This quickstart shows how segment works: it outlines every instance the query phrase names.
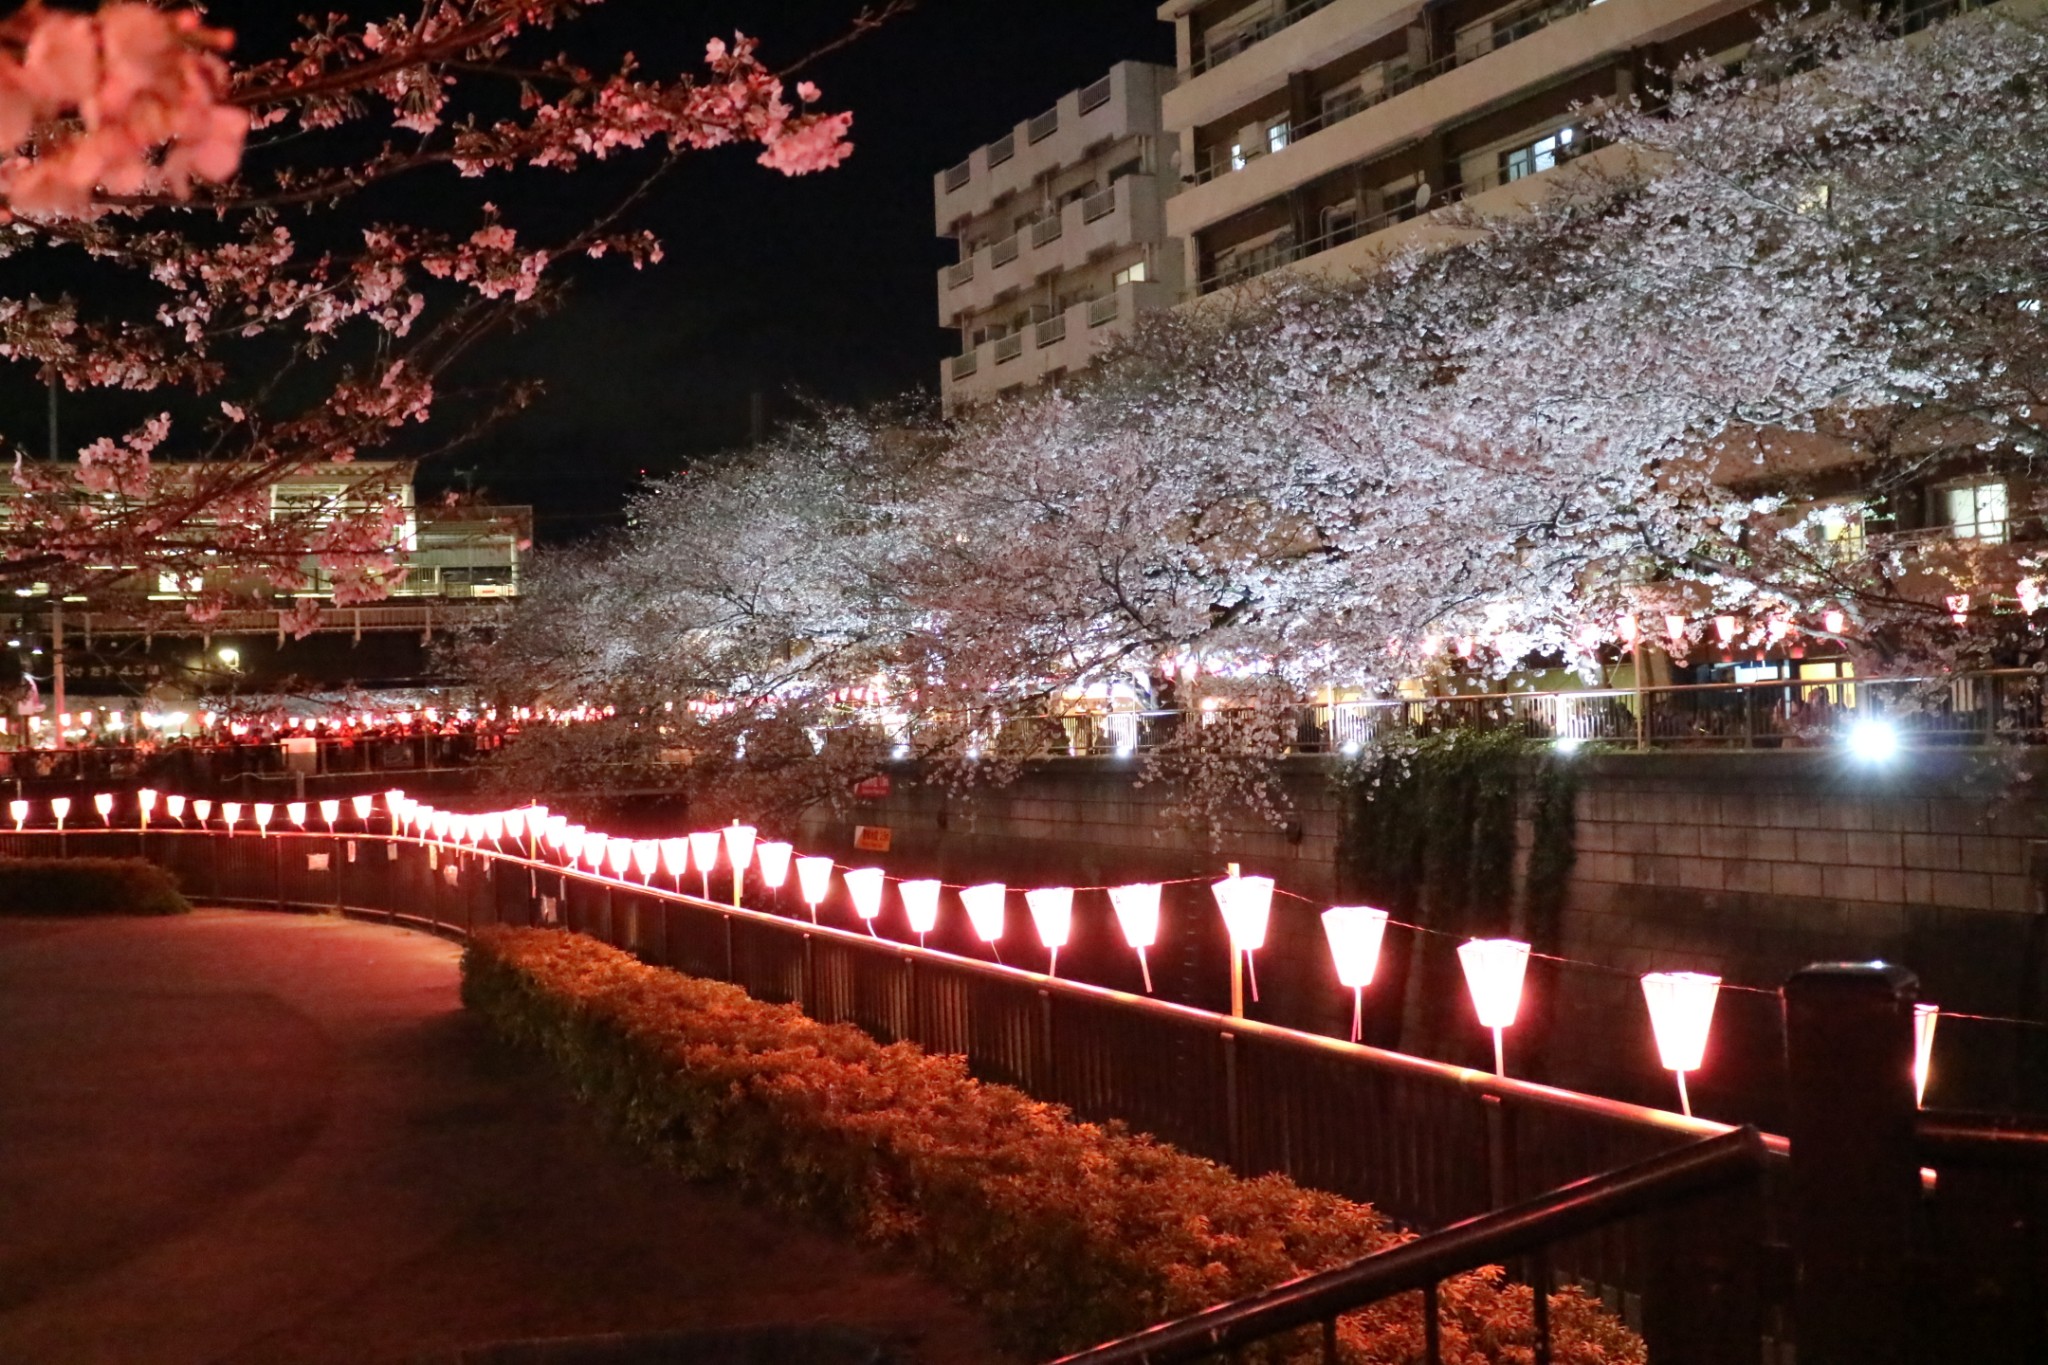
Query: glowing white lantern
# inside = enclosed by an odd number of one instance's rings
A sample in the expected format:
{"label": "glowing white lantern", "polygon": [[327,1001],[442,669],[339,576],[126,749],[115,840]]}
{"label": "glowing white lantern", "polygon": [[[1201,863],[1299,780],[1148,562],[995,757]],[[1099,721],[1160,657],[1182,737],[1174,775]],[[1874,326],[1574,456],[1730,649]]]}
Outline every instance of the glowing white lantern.
{"label": "glowing white lantern", "polygon": [[582,852],[582,861],[587,868],[593,871],[600,870],[604,862],[608,836],[603,833],[595,831],[587,831],[584,838]]}
{"label": "glowing white lantern", "polygon": [[1007,888],[1001,883],[987,883],[967,887],[961,890],[959,895],[976,935],[990,948],[997,961],[1002,962],[997,944],[1005,932]]}
{"label": "glowing white lantern", "polygon": [[453,824],[453,818],[449,812],[429,808],[427,815],[427,826],[436,841],[446,842]]}
{"label": "glowing white lantern", "polygon": [[179,821],[182,827],[186,800],[183,795],[172,795],[165,798],[166,813],[170,817]]}
{"label": "glowing white lantern", "polygon": [[358,821],[367,822],[373,806],[374,797],[368,793],[355,795],[350,799],[353,812]]}
{"label": "glowing white lantern", "polygon": [[1160,919],[1161,885],[1152,883],[1113,886],[1109,892],[1111,902],[1129,946],[1135,950],[1141,965],[1141,973],[1146,994],[1153,992],[1146,950],[1156,943]]}
{"label": "glowing white lantern", "polygon": [[1676,1076],[1682,1112],[1691,1115],[1685,1074],[1701,1067],[1721,980],[1719,976],[1687,972],[1660,972],[1643,975],[1642,983],[1662,1064]]}
{"label": "glowing white lantern", "polygon": [[1367,906],[1341,906],[1327,909],[1321,917],[1340,983],[1354,991],[1354,1008],[1350,1040],[1355,1043],[1362,1040],[1362,992],[1374,979],[1389,918],[1387,911]]}
{"label": "glowing white lantern", "polygon": [[323,821],[332,832],[339,816],[341,803],[338,799],[323,799],[319,804],[319,809]]}
{"label": "glowing white lantern", "polygon": [[795,859],[800,895],[810,909],[814,923],[818,920],[819,908],[828,896],[834,867],[833,860],[827,856],[804,856]]}
{"label": "glowing white lantern", "polygon": [[762,881],[772,892],[779,892],[787,880],[794,848],[789,843],[777,841],[765,841],[756,846],[755,854]]}
{"label": "glowing white lantern", "polygon": [[922,947],[927,934],[935,927],[942,883],[933,879],[905,880],[899,884],[899,892],[910,927],[918,936]]}
{"label": "glowing white lantern", "polygon": [[580,861],[587,832],[585,828],[579,825],[568,825],[563,830],[560,843],[560,851],[566,866],[572,867]]}
{"label": "glowing white lantern", "polygon": [[242,812],[242,804],[237,802],[223,802],[220,808],[224,823],[231,837]]}
{"label": "glowing white lantern", "polygon": [[1493,1033],[1497,1075],[1504,1076],[1503,1032],[1516,1021],[1531,945],[1508,939],[1474,939],[1461,945],[1458,952],[1479,1022]]}
{"label": "glowing white lantern", "polygon": [[193,809],[195,818],[203,829],[209,818],[214,804],[210,799],[198,799],[193,802]]}
{"label": "glowing white lantern", "polygon": [[757,839],[757,829],[736,821],[722,831],[724,846],[731,873],[733,906],[740,907],[745,875],[752,862]]}
{"label": "glowing white lantern", "polygon": [[1668,640],[1672,649],[1677,652],[1682,652],[1685,646],[1687,625],[1686,617],[1676,614],[1667,614],[1664,619]]}
{"label": "glowing white lantern", "polygon": [[844,880],[856,912],[865,923],[871,935],[876,936],[874,922],[881,910],[885,875],[882,868],[870,867],[846,870]]}
{"label": "glowing white lantern", "polygon": [[1846,614],[1838,609],[1832,609],[1824,613],[1823,623],[1828,633],[1835,635],[1841,635],[1846,628],[1847,622]]}
{"label": "glowing white lantern", "polygon": [[1027,890],[1026,900],[1041,942],[1050,952],[1049,976],[1056,976],[1058,950],[1068,943],[1071,931],[1073,891],[1072,887],[1047,887]]}
{"label": "glowing white lantern", "polygon": [[643,878],[643,882],[651,884],[651,878],[660,861],[660,843],[655,840],[635,840],[632,845],[632,857],[634,866]]}
{"label": "glowing white lantern", "polygon": [[690,867],[690,846],[687,837],[672,837],[659,840],[663,868],[674,881],[676,889],[680,891],[681,877]]}
{"label": "glowing white lantern", "polygon": [[10,801],[10,813],[18,833],[22,830],[31,804],[22,798]]}
{"label": "glowing white lantern", "polygon": [[472,839],[473,843],[488,839],[496,847],[501,847],[505,829],[505,818],[503,812],[488,812],[477,818],[475,822],[476,832]]}
{"label": "glowing white lantern", "polygon": [[58,797],[52,799],[50,803],[56,826],[61,833],[71,809],[72,803],[69,797]]}
{"label": "glowing white lantern", "polygon": [[1929,1003],[1917,1003],[1914,1008],[1914,1079],[1916,1091],[1916,1104],[1924,1106],[1924,1095],[1931,1070],[1931,1057],[1940,1011],[1937,1005]]}
{"label": "glowing white lantern", "polygon": [[1260,876],[1244,877],[1234,874],[1212,885],[1212,891],[1223,915],[1234,950],[1243,952],[1253,1002],[1259,999],[1253,953],[1263,946],[1267,933],[1274,882],[1271,878]]}
{"label": "glowing white lantern", "polygon": [[275,808],[273,803],[256,803],[253,808],[255,820],[259,827],[259,832],[267,837],[267,828],[274,814]]}
{"label": "glowing white lantern", "polygon": [[403,813],[418,804],[408,801],[403,789],[389,789],[384,793],[386,810],[392,819],[392,834],[398,834]]}
{"label": "glowing white lantern", "polygon": [[621,838],[610,838],[606,845],[606,859],[608,867],[614,877],[622,877],[633,863],[634,857],[634,841]]}
{"label": "glowing white lantern", "polygon": [[101,816],[104,824],[110,827],[111,823],[111,815],[114,804],[114,796],[110,793],[99,793],[93,798],[95,809]]}
{"label": "glowing white lantern", "polygon": [[154,789],[142,788],[137,793],[140,827],[145,831],[158,799],[158,794]]}
{"label": "glowing white lantern", "polygon": [[296,801],[287,804],[287,816],[295,826],[303,828],[307,814],[307,803],[300,801]]}
{"label": "glowing white lantern", "polygon": [[693,864],[700,874],[702,897],[709,900],[709,875],[717,860],[723,837],[718,830],[704,832],[693,832],[688,835]]}

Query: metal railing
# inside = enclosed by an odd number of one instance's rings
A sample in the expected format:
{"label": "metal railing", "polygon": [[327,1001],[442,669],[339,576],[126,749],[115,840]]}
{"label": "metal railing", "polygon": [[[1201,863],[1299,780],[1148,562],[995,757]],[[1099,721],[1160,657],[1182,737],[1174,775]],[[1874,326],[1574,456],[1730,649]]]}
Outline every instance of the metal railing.
{"label": "metal railing", "polygon": [[1091,301],[1088,306],[1087,321],[1091,328],[1100,327],[1115,321],[1119,315],[1120,303],[1118,296],[1113,293]]}
{"label": "metal railing", "polygon": [[1112,97],[1112,78],[1108,74],[1081,90],[1079,94],[1079,112],[1084,115],[1108,103]]}
{"label": "metal railing", "polygon": [[971,180],[972,170],[971,158],[948,168],[944,175],[945,189],[949,192],[954,192],[964,187]]}
{"label": "metal railing", "polygon": [[1059,108],[1055,106],[1029,120],[1026,126],[1028,143],[1035,144],[1053,135],[1059,128]]}
{"label": "metal railing", "polygon": [[998,365],[1015,360],[1021,355],[1023,347],[1023,337],[1021,332],[1014,332],[997,339],[993,347],[993,358]]}
{"label": "metal railing", "polygon": [[1066,334],[1066,322],[1063,314],[1037,324],[1035,331],[1035,346],[1042,349],[1063,340]]}
{"label": "metal railing", "polygon": [[949,360],[951,378],[957,381],[972,376],[979,369],[979,353],[977,349],[967,351]]}
{"label": "metal railing", "polygon": [[1258,43],[1300,22],[1330,4],[1333,0],[1295,0],[1279,12],[1258,23],[1235,30],[1219,40],[1204,39],[1200,51],[1196,52],[1185,75],[1197,75],[1247,50]]}

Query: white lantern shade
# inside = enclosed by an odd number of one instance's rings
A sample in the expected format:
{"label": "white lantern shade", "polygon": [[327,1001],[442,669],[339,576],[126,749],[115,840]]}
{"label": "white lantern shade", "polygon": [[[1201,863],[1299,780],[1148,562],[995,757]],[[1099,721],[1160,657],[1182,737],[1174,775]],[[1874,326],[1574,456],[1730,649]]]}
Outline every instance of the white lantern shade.
{"label": "white lantern shade", "polygon": [[323,799],[319,804],[320,813],[324,822],[332,826],[339,817],[341,802],[337,799]]}
{"label": "white lantern shade", "polygon": [[1073,891],[1072,887],[1046,887],[1027,890],[1026,900],[1042,943],[1048,949],[1057,949],[1067,944],[1071,933]]}
{"label": "white lantern shade", "polygon": [[1161,884],[1145,883],[1112,887],[1109,892],[1111,902],[1129,946],[1135,949],[1147,948],[1156,944],[1160,920]]}
{"label": "white lantern shade", "polygon": [[194,817],[203,825],[209,818],[214,804],[210,799],[198,799],[193,802]]}
{"label": "white lantern shade", "polygon": [[583,846],[583,859],[584,865],[594,871],[600,869],[604,862],[608,836],[601,832],[589,831],[585,834]]}
{"label": "white lantern shade", "polygon": [[10,814],[16,825],[20,826],[24,823],[29,812],[29,801],[22,799],[10,800]]}
{"label": "white lantern shade", "polygon": [[715,867],[723,837],[718,830],[704,832],[693,832],[688,836],[694,867],[701,874],[707,874]]}
{"label": "white lantern shade", "polygon": [[287,804],[287,816],[295,826],[303,827],[307,813],[307,802],[292,802]]}
{"label": "white lantern shade", "polygon": [[111,793],[99,793],[94,796],[94,807],[104,820],[110,819],[115,799]]}
{"label": "white lantern shade", "polygon": [[351,799],[351,807],[356,818],[361,821],[367,821],[372,811],[374,799],[372,795],[366,793],[354,795]]}
{"label": "white lantern shade", "polygon": [[1924,1104],[1924,1095],[1931,1071],[1931,1057],[1939,1016],[1939,1006],[1929,1003],[1916,1003],[1914,1010],[1914,1078],[1916,1093],[1916,1104]]}
{"label": "white lantern shade", "polygon": [[1341,906],[1327,909],[1321,917],[1332,958],[1340,983],[1347,988],[1362,989],[1371,985],[1375,977],[1389,916],[1387,911],[1365,906]]}
{"label": "white lantern shade", "polygon": [[255,803],[253,810],[255,820],[260,829],[266,829],[275,814],[275,803]]}
{"label": "white lantern shade", "polygon": [[580,861],[587,832],[585,828],[579,825],[569,825],[563,830],[560,842],[560,850],[566,862],[572,865]]}
{"label": "white lantern shade", "polygon": [[995,943],[1001,939],[1005,930],[1007,889],[1003,883],[987,883],[963,888],[959,894],[977,936],[985,943]]}
{"label": "white lantern shade", "polygon": [[1260,876],[1231,876],[1213,884],[1212,889],[1224,918],[1234,947],[1240,950],[1251,951],[1263,947],[1267,932],[1274,883],[1271,878]]}
{"label": "white lantern shade", "polygon": [[69,797],[58,797],[52,799],[50,804],[54,817],[60,822],[68,817],[72,804]]}
{"label": "white lantern shade", "polygon": [[736,875],[742,873],[751,865],[757,840],[757,830],[751,826],[736,823],[721,830],[729,866]]}
{"label": "white lantern shade", "polygon": [[237,802],[223,802],[220,808],[223,821],[230,830],[238,823],[242,812],[242,804]]}
{"label": "white lantern shade", "polygon": [[1699,1070],[1703,1060],[1721,980],[1719,976],[1688,972],[1660,972],[1643,975],[1642,984],[1662,1065],[1668,1070],[1684,1073]]}
{"label": "white lantern shade", "polygon": [[664,871],[677,880],[690,868],[690,843],[687,837],[678,836],[659,840]]}
{"label": "white lantern shade", "polygon": [[899,884],[899,892],[911,930],[921,936],[930,933],[936,924],[941,884],[938,880],[930,879],[905,880]]}
{"label": "white lantern shade", "polygon": [[778,891],[786,884],[794,848],[789,843],[777,841],[764,841],[757,845],[755,852],[762,883],[772,891]]}
{"label": "white lantern shade", "polygon": [[495,842],[499,839],[508,837],[516,841],[524,834],[529,813],[526,808],[515,808],[510,810],[495,813],[492,818],[498,823],[493,833]]}
{"label": "white lantern shade", "polygon": [[152,813],[157,805],[158,794],[155,790],[147,788],[138,789],[137,796],[138,806],[146,814]]}
{"label": "white lantern shade", "polygon": [[633,841],[621,838],[611,838],[606,845],[606,858],[609,869],[614,876],[623,875],[634,862],[635,852]]}
{"label": "white lantern shade", "polygon": [[1482,1026],[1495,1030],[1506,1029],[1514,1024],[1518,1012],[1530,949],[1528,943],[1507,939],[1474,939],[1461,945],[1458,952],[1477,1015]]}
{"label": "white lantern shade", "polygon": [[187,798],[181,795],[172,795],[165,798],[165,805],[167,814],[174,819],[182,820]]}
{"label": "white lantern shade", "polygon": [[849,869],[843,876],[857,914],[864,920],[873,921],[878,917],[881,909],[885,874],[880,867]]}
{"label": "white lantern shade", "polygon": [[502,812],[489,812],[477,818],[478,833],[477,840],[487,839],[495,844],[503,839],[505,824],[505,818]]}
{"label": "white lantern shade", "polygon": [[657,869],[660,861],[660,843],[655,840],[637,840],[632,843],[631,852],[634,867],[644,879],[650,878]]}
{"label": "white lantern shade", "polygon": [[795,858],[800,893],[803,900],[814,909],[823,903],[829,894],[834,865],[831,857],[819,855]]}

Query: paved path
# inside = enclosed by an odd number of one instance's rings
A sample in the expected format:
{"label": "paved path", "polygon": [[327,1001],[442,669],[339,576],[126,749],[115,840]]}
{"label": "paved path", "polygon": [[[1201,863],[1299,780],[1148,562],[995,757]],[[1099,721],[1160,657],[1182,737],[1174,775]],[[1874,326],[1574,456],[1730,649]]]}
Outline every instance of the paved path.
{"label": "paved path", "polygon": [[536,1060],[501,1047],[458,1007],[456,947],[419,933],[332,919],[207,911],[167,920],[0,921],[0,1364],[401,1362],[493,1340],[781,1322],[831,1322],[905,1332],[917,1360],[938,1365],[994,1359],[980,1326],[942,1291],[853,1248],[660,1169],[601,1131]]}

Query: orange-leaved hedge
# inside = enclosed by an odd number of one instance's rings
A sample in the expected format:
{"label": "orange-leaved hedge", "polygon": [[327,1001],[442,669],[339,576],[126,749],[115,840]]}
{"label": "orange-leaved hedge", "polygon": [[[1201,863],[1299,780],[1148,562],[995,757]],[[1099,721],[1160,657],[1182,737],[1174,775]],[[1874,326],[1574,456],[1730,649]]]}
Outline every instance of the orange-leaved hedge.
{"label": "orange-leaved hedge", "polygon": [[[510,1040],[537,1047],[630,1135],[692,1174],[732,1179],[754,1195],[914,1256],[928,1272],[962,1292],[1018,1351],[1047,1356],[1093,1343],[1388,1246],[1400,1237],[1372,1208],[1274,1176],[1250,1179],[1119,1126],[1077,1122],[1066,1109],[969,1076],[963,1059],[878,1042],[852,1026],[818,1024],[793,1007],[758,1002],[739,988],[655,968],[586,936],[550,930],[489,928],[472,937],[463,962],[463,1000]],[[1445,1362],[1521,1364],[1532,1359],[1531,1291],[1484,1270],[1446,1282],[1441,1293]],[[1642,1343],[1580,1292],[1553,1295],[1554,1359],[1562,1365],[1641,1365]],[[1344,1360],[1382,1365],[1423,1358],[1418,1294],[1352,1314],[1341,1326]],[[1316,1347],[1304,1338],[1249,1359],[1310,1358]]]}

